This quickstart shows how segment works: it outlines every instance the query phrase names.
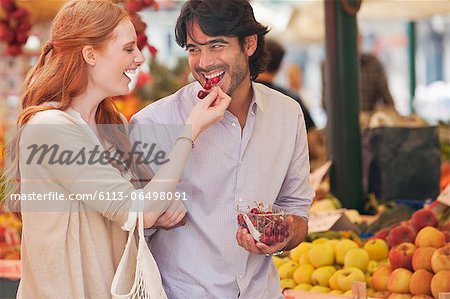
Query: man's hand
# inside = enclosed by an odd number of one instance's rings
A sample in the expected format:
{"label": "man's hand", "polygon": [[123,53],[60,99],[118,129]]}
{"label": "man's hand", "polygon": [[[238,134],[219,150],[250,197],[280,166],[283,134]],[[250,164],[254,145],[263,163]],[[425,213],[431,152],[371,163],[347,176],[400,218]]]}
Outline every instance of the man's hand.
{"label": "man's hand", "polygon": [[302,218],[295,216],[290,216],[286,218],[289,228],[289,235],[283,242],[279,243],[269,246],[261,242],[256,242],[246,228],[241,228],[237,230],[236,237],[237,241],[239,245],[249,252],[260,255],[265,254],[267,255],[275,253],[281,250],[289,250],[296,247],[306,237],[307,231],[307,226],[306,222]]}

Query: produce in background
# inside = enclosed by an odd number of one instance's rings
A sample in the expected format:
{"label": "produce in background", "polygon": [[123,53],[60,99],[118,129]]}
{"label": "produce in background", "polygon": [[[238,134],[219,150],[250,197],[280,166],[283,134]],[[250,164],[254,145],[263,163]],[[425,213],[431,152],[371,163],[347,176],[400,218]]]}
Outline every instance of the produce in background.
{"label": "produce in background", "polygon": [[32,27],[30,13],[28,10],[22,7],[18,7],[15,0],[0,0],[1,15],[0,16],[0,41],[6,43],[5,54],[11,56],[17,56],[23,53],[23,47],[28,39]]}

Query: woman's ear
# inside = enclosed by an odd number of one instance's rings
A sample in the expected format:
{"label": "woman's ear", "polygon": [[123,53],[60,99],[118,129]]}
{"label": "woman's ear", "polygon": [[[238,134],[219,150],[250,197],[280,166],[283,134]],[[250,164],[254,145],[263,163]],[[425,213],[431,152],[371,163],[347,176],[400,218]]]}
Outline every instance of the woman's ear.
{"label": "woman's ear", "polygon": [[257,34],[253,34],[253,35],[245,37],[244,44],[244,50],[245,54],[249,57],[253,55],[256,50],[258,43],[258,38]]}
{"label": "woman's ear", "polygon": [[91,46],[84,46],[82,50],[82,54],[84,59],[89,65],[94,66],[96,63],[96,54],[94,48]]}

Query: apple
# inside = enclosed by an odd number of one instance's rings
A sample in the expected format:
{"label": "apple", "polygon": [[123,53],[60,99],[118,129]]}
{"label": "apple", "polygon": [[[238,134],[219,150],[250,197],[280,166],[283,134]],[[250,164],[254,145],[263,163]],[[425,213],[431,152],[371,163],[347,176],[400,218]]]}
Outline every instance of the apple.
{"label": "apple", "polygon": [[328,293],[332,290],[330,288],[322,286],[313,286],[309,291],[309,292],[318,293]]}
{"label": "apple", "polygon": [[371,283],[374,290],[379,291],[387,291],[388,289],[388,280],[390,275],[392,271],[392,268],[388,265],[383,265],[375,271],[371,278]]}
{"label": "apple", "polygon": [[450,269],[450,243],[446,246],[438,249],[433,253],[431,260],[431,266],[434,273],[437,273],[441,271],[449,271]]}
{"label": "apple", "polygon": [[445,240],[448,244],[450,241],[450,231],[445,230],[444,232],[444,230],[442,231],[445,237]]}
{"label": "apple", "polygon": [[382,239],[375,238],[366,242],[363,247],[367,252],[369,254],[370,260],[379,261],[380,261],[388,257],[389,249],[389,248],[386,242]]}
{"label": "apple", "polygon": [[314,267],[317,268],[324,266],[334,265],[334,259],[335,257],[334,250],[330,245],[322,243],[318,244],[313,244],[308,252],[309,260]]}
{"label": "apple", "polygon": [[369,262],[367,266],[367,269],[366,274],[372,275],[381,265],[379,262],[373,260],[369,261]]}
{"label": "apple", "polygon": [[432,297],[427,295],[421,294],[417,294],[419,295],[415,295],[410,299],[435,299]]}
{"label": "apple", "polygon": [[327,294],[336,295],[341,295],[344,293],[342,291],[338,290],[333,290],[331,291]]}
{"label": "apple", "polygon": [[340,272],[337,278],[337,282],[340,290],[344,291],[345,292],[351,290],[351,283],[354,281],[358,281],[365,282],[365,275],[360,269],[353,267],[348,267],[350,268],[346,268],[341,272]]}
{"label": "apple", "polygon": [[410,282],[410,292],[412,295],[423,294],[427,295],[431,295],[431,282],[434,275],[434,274],[423,269],[418,270],[412,274]]}
{"label": "apple", "polygon": [[412,215],[411,220],[411,224],[417,232],[421,230],[423,228],[427,226],[436,227],[438,227],[439,222],[437,217],[434,212],[429,209],[422,209],[417,211]]}
{"label": "apple", "polygon": [[318,285],[326,287],[329,287],[329,281],[332,275],[336,272],[336,268],[332,266],[324,266],[317,269],[313,272],[311,277],[312,285]]}
{"label": "apple", "polygon": [[435,274],[431,282],[431,290],[434,297],[434,298],[438,298],[440,292],[441,293],[446,292],[450,292],[450,271],[446,270],[447,271],[441,271]]}
{"label": "apple", "polygon": [[422,228],[417,234],[415,241],[415,245],[418,247],[429,246],[437,248],[443,247],[446,243],[445,241],[445,237],[444,233],[443,233],[436,228],[431,226],[427,226],[427,227]]}
{"label": "apple", "polygon": [[312,246],[313,245],[309,242],[301,242],[298,246],[291,250],[290,251],[290,256],[291,260],[298,263],[299,261],[300,256],[304,253],[309,251]]}
{"label": "apple", "polygon": [[391,248],[402,243],[406,242],[413,243],[415,238],[415,234],[409,226],[402,225],[401,225],[394,227],[390,232],[386,240],[389,247]]}
{"label": "apple", "polygon": [[364,272],[367,270],[367,267],[370,260],[369,254],[363,249],[359,248],[353,248],[355,249],[350,249],[346,254],[344,260],[344,268],[353,267],[354,267],[358,268]]}
{"label": "apple", "polygon": [[282,264],[278,270],[280,278],[281,279],[290,279],[293,277],[293,273],[294,273],[298,266],[298,264],[292,261]]}
{"label": "apple", "polygon": [[312,287],[312,285],[304,283],[297,285],[294,289],[294,290],[309,291]]}
{"label": "apple", "polygon": [[340,274],[343,270],[344,269],[339,269],[330,277],[329,282],[329,287],[333,290],[340,290],[339,286],[337,282],[337,279]]}
{"label": "apple", "polygon": [[407,269],[412,270],[412,260],[415,249],[416,251],[416,247],[413,243],[404,242],[391,249],[389,253],[389,259],[392,269],[403,268]]}
{"label": "apple", "polygon": [[359,248],[358,244],[355,242],[351,240],[347,239],[342,239],[337,243],[335,248],[336,256],[336,262],[339,264],[343,265],[344,263],[344,259],[347,252],[351,249],[355,248]]}
{"label": "apple", "polygon": [[386,298],[389,299],[411,299],[411,295],[409,294],[392,293]]}
{"label": "apple", "polygon": [[390,275],[388,281],[388,290],[394,293],[399,293],[404,294],[409,293],[410,289],[410,281],[412,274],[412,272],[406,269],[400,268],[398,268],[393,271]]}
{"label": "apple", "polygon": [[311,284],[311,277],[315,269],[312,265],[308,264],[304,264],[306,265],[301,265],[294,271],[293,276],[294,281],[298,284]]}
{"label": "apple", "polygon": [[374,238],[378,239],[382,239],[385,240],[389,234],[389,230],[385,228],[381,230],[376,233],[375,232]]}
{"label": "apple", "polygon": [[412,262],[412,267],[414,271],[416,271],[420,269],[424,269],[431,272],[432,271],[431,262],[431,261],[433,254],[436,250],[436,248],[428,246],[423,246],[425,247],[421,247],[417,248],[413,255]]}

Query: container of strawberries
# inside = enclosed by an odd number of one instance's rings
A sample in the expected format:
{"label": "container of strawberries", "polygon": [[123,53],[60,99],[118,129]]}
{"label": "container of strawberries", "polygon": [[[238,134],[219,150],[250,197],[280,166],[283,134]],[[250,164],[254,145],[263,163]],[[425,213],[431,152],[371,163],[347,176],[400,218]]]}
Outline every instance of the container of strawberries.
{"label": "container of strawberries", "polygon": [[286,220],[288,216],[292,216],[292,214],[288,213],[278,206],[273,204],[265,205],[262,203],[257,203],[255,207],[246,206],[248,207],[238,206],[236,207],[237,215],[237,221],[240,228],[246,228],[252,236],[257,242],[261,242],[269,246],[284,242],[289,236],[290,229],[289,224]]}

